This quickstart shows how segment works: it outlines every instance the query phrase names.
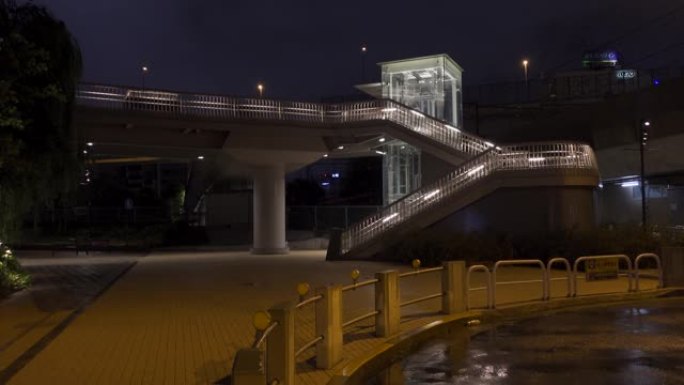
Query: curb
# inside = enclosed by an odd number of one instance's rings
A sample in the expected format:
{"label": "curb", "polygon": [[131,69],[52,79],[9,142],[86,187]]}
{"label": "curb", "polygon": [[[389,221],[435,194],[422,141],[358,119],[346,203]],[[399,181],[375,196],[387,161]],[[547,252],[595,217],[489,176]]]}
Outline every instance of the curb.
{"label": "curb", "polygon": [[[568,311],[575,311],[592,308],[648,300],[677,299],[684,295],[684,288],[669,288],[635,293],[618,293],[595,295],[578,298],[562,298],[540,303],[529,303],[505,306],[492,310],[470,311],[453,315],[442,316],[427,324],[414,329],[402,332],[397,335],[389,337],[379,345],[359,356],[340,363],[334,370],[332,378],[328,381],[326,385],[351,385],[362,384],[371,374],[376,373],[389,363],[405,356],[424,342],[436,337],[467,333],[469,337],[486,330],[494,324],[504,321],[520,321],[526,319],[539,317],[544,315]],[[468,329],[467,322],[474,319],[480,320],[482,325],[472,329]]]}

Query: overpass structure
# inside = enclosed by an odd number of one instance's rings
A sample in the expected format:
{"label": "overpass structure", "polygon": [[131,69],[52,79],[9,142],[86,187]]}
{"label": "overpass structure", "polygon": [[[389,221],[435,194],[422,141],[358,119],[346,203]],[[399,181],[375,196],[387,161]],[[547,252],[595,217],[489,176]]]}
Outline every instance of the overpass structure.
{"label": "overpass structure", "polygon": [[285,239],[284,172],[314,161],[333,151],[347,140],[383,135],[401,138],[454,164],[454,170],[433,184],[427,185],[344,231],[341,246],[336,255],[369,255],[385,242],[380,241],[433,223],[501,187],[510,186],[597,186],[599,172],[590,146],[573,143],[541,143],[500,147],[390,100],[383,100],[333,105],[165,92],[93,84],[80,86],[77,96],[78,105],[77,124],[82,126],[85,135],[102,147],[128,154],[194,157],[198,154],[226,153],[242,163],[254,179],[254,251],[268,253],[285,252],[287,248]]}
{"label": "overpass structure", "polygon": [[[438,119],[396,101],[386,99],[338,104],[326,104],[182,93],[83,83],[77,92],[77,108],[75,123],[86,140],[95,142],[102,151],[124,155],[198,158],[212,158],[225,165],[225,172],[249,175],[253,179],[254,209],[253,253],[285,253],[288,249],[285,237],[285,173],[337,152],[343,152],[345,146],[376,141],[380,138],[389,137],[400,140],[435,156],[448,165],[451,171],[385,207],[382,211],[344,229],[337,240],[331,240],[330,258],[370,257],[402,235],[420,229],[449,221],[449,217],[502,189],[539,187],[580,188],[590,193],[599,182],[598,167],[591,147],[577,143],[540,143],[500,146],[463,131],[452,122]],[[569,222],[553,219],[572,227],[579,217],[575,213]],[[532,194],[526,200],[529,204],[536,199]],[[497,215],[507,216],[505,210]]]}

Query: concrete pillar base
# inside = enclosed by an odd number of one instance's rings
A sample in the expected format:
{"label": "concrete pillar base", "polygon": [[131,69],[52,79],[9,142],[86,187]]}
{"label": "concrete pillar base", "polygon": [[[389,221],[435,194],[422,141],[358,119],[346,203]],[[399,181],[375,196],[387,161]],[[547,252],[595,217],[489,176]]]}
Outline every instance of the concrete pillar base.
{"label": "concrete pillar base", "polygon": [[272,254],[288,254],[290,250],[289,247],[285,247],[281,248],[253,248],[249,251],[253,254],[261,254],[265,255]]}
{"label": "concrete pillar base", "polygon": [[287,254],[289,250],[286,240],[285,190],[285,170],[283,164],[274,164],[276,165],[255,167],[252,169],[253,185],[254,222],[253,227],[253,241],[252,254]]}

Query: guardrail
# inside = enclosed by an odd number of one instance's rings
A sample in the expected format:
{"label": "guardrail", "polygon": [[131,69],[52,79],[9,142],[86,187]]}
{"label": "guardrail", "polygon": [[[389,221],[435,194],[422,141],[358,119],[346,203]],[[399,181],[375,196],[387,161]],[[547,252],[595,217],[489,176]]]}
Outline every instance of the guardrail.
{"label": "guardrail", "polygon": [[440,202],[453,196],[468,187],[499,171],[576,169],[597,170],[597,163],[591,146],[577,143],[537,143],[535,144],[525,144],[494,148],[466,162],[435,182],[421,188],[346,229],[341,235],[341,245],[340,256],[355,248],[372,241],[377,237],[406,222],[411,218],[435,206]]}
{"label": "guardrail", "polygon": [[[466,289],[468,294],[466,300],[466,309],[469,310],[473,308],[470,304],[470,297],[469,293],[472,291],[487,290],[486,299],[486,308],[490,310],[493,306],[492,293],[491,282],[492,284],[491,273],[488,268],[484,265],[474,265],[469,268],[467,272],[466,283]],[[482,287],[472,288],[471,285],[471,274],[477,271],[481,271],[485,273],[486,277],[485,282],[486,286]]]}
{"label": "guardrail", "polygon": [[[420,269],[419,260],[415,260],[414,271],[399,274],[399,278],[414,277],[423,274],[434,272],[440,272],[444,270],[444,266],[437,267],[433,268]],[[444,292],[440,291],[440,292],[416,298],[402,302],[398,305],[401,307],[409,306],[418,303],[438,298],[444,297]]]}
{"label": "guardrail", "polygon": [[[549,300],[552,296],[551,291],[551,281],[558,279],[563,279],[567,280],[567,292],[566,296],[569,297],[573,295],[574,276],[571,268],[570,264],[567,259],[563,258],[551,258],[547,263],[547,279],[546,283],[547,287],[547,297]],[[566,272],[566,278],[553,278],[551,273],[552,271],[553,265],[559,263],[559,262],[563,264],[565,268]]]}
{"label": "guardrail", "polygon": [[[374,278],[359,282],[360,271],[354,270],[351,275],[353,284],[343,286],[335,285],[319,288],[308,297],[308,284],[298,285],[299,301],[280,304],[265,312],[255,314],[255,327],[262,331],[251,348],[240,350],[236,355],[233,368],[233,385],[271,384],[294,385],[296,361],[306,351],[315,348],[315,363],[318,368],[329,369],[342,360],[344,329],[367,319],[374,319],[373,325],[363,325],[374,329],[376,337],[389,337],[399,332],[403,308],[421,302],[441,298],[442,302],[438,312],[445,314],[456,314],[471,309],[470,298],[472,291],[487,290],[486,309],[496,309],[496,285],[541,283],[541,301],[549,301],[551,297],[552,268],[558,264],[564,264],[566,277],[558,278],[568,280],[568,295],[577,296],[576,282],[580,263],[588,261],[604,260],[609,258],[627,261],[627,274],[630,290],[633,275],[636,282],[634,292],[639,290],[639,277],[647,277],[638,273],[640,262],[650,258],[656,262],[658,287],[662,287],[662,268],[659,256],[651,253],[638,255],[633,266],[628,256],[620,255],[579,257],[574,264],[574,269],[570,271],[570,264],[565,258],[553,258],[545,264],[540,260],[506,260],[495,262],[492,271],[485,265],[474,265],[466,269],[464,261],[449,261],[438,267],[421,269],[419,260],[413,260],[413,271],[401,272],[392,270],[376,273]],[[374,309],[343,322],[344,294],[358,289],[373,287]],[[437,292],[401,302],[402,285],[412,284],[412,277],[433,273],[441,275],[441,289]],[[314,336],[295,350],[295,312],[310,305],[315,305]],[[497,282],[497,271],[501,266],[538,265],[541,270],[541,279]],[[483,271],[485,278],[485,287],[471,288],[472,274]],[[263,366],[260,351],[266,345]]]}
{"label": "guardrail", "polygon": [[[639,287],[640,278],[643,277],[656,278],[658,281],[658,288],[662,288],[664,286],[663,277],[663,271],[660,257],[653,253],[642,253],[637,256],[634,263],[635,277],[635,290],[639,292],[640,286]],[[658,273],[655,277],[641,274],[639,266],[641,261],[647,259],[653,259],[656,263],[656,268]]]}
{"label": "guardrail", "polygon": [[[497,284],[516,284],[541,283],[542,287],[542,293],[541,300],[548,300],[548,295],[547,290],[548,286],[547,281],[548,283],[547,271],[546,267],[541,260],[503,260],[501,261],[497,261],[494,266],[491,277],[492,281],[491,286],[491,292],[492,304],[496,305],[496,288]],[[504,266],[526,265],[530,265],[532,264],[540,266],[542,275],[541,280],[510,281],[502,282],[501,283],[497,282],[497,272],[499,267]]]}
{"label": "guardrail", "polygon": [[628,280],[628,286],[627,291],[629,292],[633,291],[633,274],[632,263],[629,257],[623,254],[617,255],[589,256],[578,257],[575,261],[573,267],[573,292],[572,296],[577,296],[577,291],[578,268],[581,262],[590,261],[614,260],[617,259],[618,261],[622,260],[626,262],[627,266],[627,273],[620,274],[619,267],[617,272],[618,276],[627,276]]}

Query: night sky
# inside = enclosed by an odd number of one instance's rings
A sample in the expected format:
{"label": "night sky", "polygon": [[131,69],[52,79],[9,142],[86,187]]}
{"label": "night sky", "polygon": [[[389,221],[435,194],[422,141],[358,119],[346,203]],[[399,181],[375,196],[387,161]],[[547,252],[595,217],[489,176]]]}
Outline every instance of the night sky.
{"label": "night sky", "polygon": [[[530,76],[578,67],[584,50],[599,47],[606,41],[618,40],[609,46],[620,51],[628,67],[647,68],[669,65],[684,66],[684,7],[679,0],[577,0],[573,1],[541,0],[420,1],[386,0],[301,1],[171,0],[37,0],[64,21],[78,40],[84,55],[84,81],[140,86],[141,66],[146,63],[151,69],[146,81],[148,87],[236,95],[255,95],[257,82],[264,81],[267,97],[317,100],[322,97],[351,94],[353,85],[361,82],[361,44],[368,44],[366,67],[368,80],[379,80],[377,62],[446,52],[465,69],[464,82],[470,84],[522,79],[521,59],[530,59]],[[670,15],[653,21],[672,10]]]}

